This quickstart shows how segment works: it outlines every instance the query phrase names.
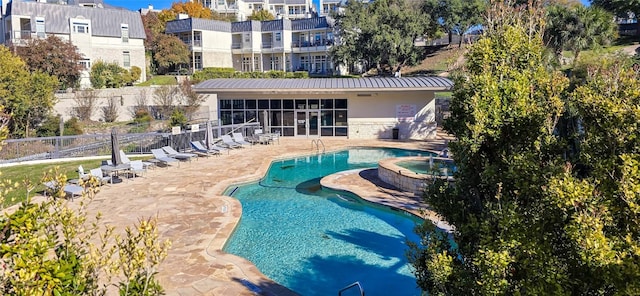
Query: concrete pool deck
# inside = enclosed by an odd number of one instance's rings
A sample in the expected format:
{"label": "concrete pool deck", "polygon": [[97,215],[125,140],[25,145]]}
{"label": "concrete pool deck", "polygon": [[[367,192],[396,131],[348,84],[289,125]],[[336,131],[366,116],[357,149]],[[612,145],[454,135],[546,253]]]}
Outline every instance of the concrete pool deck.
{"label": "concrete pool deck", "polygon": [[[232,234],[242,214],[242,208],[237,200],[223,195],[224,190],[230,185],[257,180],[263,176],[273,160],[317,153],[311,143],[311,139],[281,138],[279,144],[267,145],[257,145],[221,155],[204,158],[167,168],[157,168],[150,170],[142,177],[103,187],[88,207],[90,217],[99,212],[103,214],[103,221],[121,230],[143,218],[157,217],[161,240],[168,239],[173,242],[167,258],[159,267],[157,278],[169,296],[216,295],[297,295],[267,278],[249,261],[222,251],[225,242]],[[369,175],[358,172],[332,181],[332,186],[351,191],[363,196],[375,196],[384,199],[385,194],[398,205],[414,211],[422,205],[419,201],[376,183]],[[440,151],[450,138],[440,134],[436,139],[424,141],[354,140],[339,138],[322,138],[327,151],[339,150],[351,147],[391,147]]]}

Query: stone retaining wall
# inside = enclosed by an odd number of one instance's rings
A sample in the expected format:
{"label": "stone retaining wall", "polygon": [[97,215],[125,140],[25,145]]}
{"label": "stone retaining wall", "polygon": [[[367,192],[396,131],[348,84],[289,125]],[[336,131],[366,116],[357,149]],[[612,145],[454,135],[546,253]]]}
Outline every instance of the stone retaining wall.
{"label": "stone retaining wall", "polygon": [[[378,177],[383,181],[401,190],[413,193],[417,196],[422,196],[426,185],[433,176],[416,173],[408,169],[396,165],[397,162],[418,160],[421,161],[428,161],[429,157],[416,156],[414,157],[389,158],[380,160],[378,164]],[[445,158],[434,157],[433,159],[437,160],[438,159],[445,160]],[[448,181],[453,181],[453,177],[448,177]]]}

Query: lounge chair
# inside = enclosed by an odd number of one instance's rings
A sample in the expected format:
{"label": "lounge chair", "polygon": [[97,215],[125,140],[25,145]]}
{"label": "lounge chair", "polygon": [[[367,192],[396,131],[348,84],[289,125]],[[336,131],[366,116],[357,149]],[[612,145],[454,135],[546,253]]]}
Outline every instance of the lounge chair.
{"label": "lounge chair", "polygon": [[[220,152],[221,153],[225,151],[229,154],[230,149],[225,147],[220,146],[216,144],[212,144],[210,149],[212,150],[216,150]],[[203,146],[206,147],[206,146],[203,142]]]}
{"label": "lounge chair", "polygon": [[179,160],[190,160],[194,157],[197,157],[198,155],[191,153],[181,153],[177,151],[170,146],[165,146],[161,148],[163,149],[169,157],[175,158]]}
{"label": "lounge chair", "polygon": [[55,192],[61,189],[63,190],[65,194],[65,195],[70,196],[72,200],[73,200],[75,196],[80,196],[84,193],[84,188],[78,185],[72,184],[66,184],[61,188],[59,186],[57,182],[55,181],[48,181],[43,184],[46,188],[44,192],[45,197],[47,193],[47,191],[51,192]]}
{"label": "lounge chair", "polygon": [[161,149],[151,149],[151,151],[155,159],[167,166],[171,163],[174,162],[179,162],[179,160],[175,158],[170,157]]}
{"label": "lounge chair", "polygon": [[104,176],[103,172],[101,168],[90,169],[89,175],[92,177],[94,177],[99,181],[100,185],[107,184],[105,183],[109,182],[113,184],[113,177],[112,175],[108,176]]}
{"label": "lounge chair", "polygon": [[[124,150],[119,150],[120,156],[123,163],[128,164],[126,163],[131,163],[131,161],[128,157],[123,151]],[[151,162],[143,161],[142,161],[144,169],[152,168],[155,164]]]}
{"label": "lounge chair", "polygon": [[243,146],[236,142],[232,140],[231,136],[227,135],[220,136],[224,146],[225,145],[228,148],[243,148]]}
{"label": "lounge chair", "polygon": [[207,149],[201,142],[197,141],[191,141],[190,143],[195,152],[206,154],[204,155],[218,155],[220,154],[220,150],[216,149]]}
{"label": "lounge chair", "polygon": [[252,144],[246,141],[241,133],[232,133],[233,137],[233,141],[243,146],[246,145],[250,145]]}

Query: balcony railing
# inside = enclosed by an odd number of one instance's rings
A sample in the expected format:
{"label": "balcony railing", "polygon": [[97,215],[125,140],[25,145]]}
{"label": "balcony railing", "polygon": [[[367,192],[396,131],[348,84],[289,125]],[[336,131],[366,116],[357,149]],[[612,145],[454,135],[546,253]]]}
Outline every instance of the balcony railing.
{"label": "balcony railing", "polygon": [[263,42],[262,44],[262,48],[272,48],[272,43],[270,42]]}
{"label": "balcony railing", "polygon": [[232,43],[232,49],[241,49],[242,47],[242,43]]}
{"label": "balcony railing", "polygon": [[31,39],[47,38],[46,37],[48,36],[43,32],[32,32],[28,30],[20,30],[18,31],[11,31],[6,33],[4,37],[5,37],[6,42],[14,44],[22,44]]}
{"label": "balcony railing", "polygon": [[297,47],[303,47],[301,48],[308,47],[329,46],[333,45],[334,41],[330,39],[324,39],[320,40],[316,40],[308,41],[301,40],[293,41],[292,43],[292,47],[296,48]]}

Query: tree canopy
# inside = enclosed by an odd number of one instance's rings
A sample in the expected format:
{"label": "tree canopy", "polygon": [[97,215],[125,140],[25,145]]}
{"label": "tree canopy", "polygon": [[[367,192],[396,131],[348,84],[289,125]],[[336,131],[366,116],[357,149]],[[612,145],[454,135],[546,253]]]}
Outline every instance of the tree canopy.
{"label": "tree canopy", "polygon": [[561,55],[563,50],[571,50],[574,54],[574,60],[577,60],[581,51],[597,47],[609,45],[617,36],[617,25],[614,20],[613,15],[598,7],[570,6],[552,5],[547,8],[547,22],[545,34],[545,42],[549,47],[553,49],[557,57]]}
{"label": "tree canopy", "polygon": [[29,40],[25,46],[16,46],[15,51],[25,62],[31,72],[38,71],[57,77],[60,83],[60,88],[76,87],[80,78],[82,68],[79,62],[83,57],[79,52],[76,46],[69,41],[65,41],[56,36],[49,36],[44,39],[35,38]]}
{"label": "tree canopy", "polygon": [[29,72],[27,67],[23,60],[11,53],[8,48],[0,45],[0,90],[0,105],[4,106],[4,112],[10,115],[9,126],[9,132],[12,137],[28,137],[33,129],[46,118],[48,114],[52,109],[55,102],[54,92],[58,86],[58,82],[56,78],[40,71]]}
{"label": "tree canopy", "polygon": [[[436,178],[424,195],[431,208],[454,227],[451,237],[427,222],[416,229],[422,238],[419,244],[412,244],[409,254],[420,286],[432,295],[634,295],[640,293],[640,214],[640,177],[640,142],[637,133],[640,111],[640,92],[637,87],[640,77],[627,60],[614,57],[599,58],[597,62],[583,65],[584,78],[569,80],[564,73],[553,71],[546,62],[542,37],[544,22],[542,13],[536,9],[522,11],[499,5],[490,11],[486,37],[471,46],[463,72],[457,77],[451,104],[451,117],[445,121],[445,129],[457,138],[449,146],[458,169],[453,184]],[[569,133],[559,128],[561,121],[570,122],[574,129]]]}
{"label": "tree canopy", "polygon": [[405,65],[415,65],[424,59],[423,49],[414,45],[415,38],[423,36],[429,31],[430,16],[424,14],[411,2],[404,0],[382,0],[364,4],[359,1],[348,1],[343,13],[334,13],[337,31],[337,46],[332,48],[332,55],[336,65],[352,65],[359,62],[364,62],[366,68],[376,67],[380,70],[388,69],[393,70]]}
{"label": "tree canopy", "polygon": [[488,4],[486,0],[426,0],[423,4],[423,9],[425,13],[433,16],[432,19],[437,20],[436,25],[440,26],[442,31],[449,35],[449,43],[452,41],[451,35],[456,34],[460,37],[459,46],[461,46],[463,40],[463,36],[469,29],[482,23],[484,13]]}
{"label": "tree canopy", "polygon": [[189,49],[185,43],[175,36],[162,34],[164,35],[158,35],[154,47],[154,52],[153,57],[158,67],[166,69],[183,64],[188,64],[190,60],[190,53]]}
{"label": "tree canopy", "polygon": [[630,17],[628,13],[633,13],[637,18],[640,14],[640,0],[591,0],[591,4],[594,6],[602,7],[602,8],[615,14],[620,17],[626,18]]}
{"label": "tree canopy", "polygon": [[267,10],[261,9],[263,10],[254,10],[250,16],[247,18],[250,20],[263,21],[267,21],[274,20],[275,16]]}

